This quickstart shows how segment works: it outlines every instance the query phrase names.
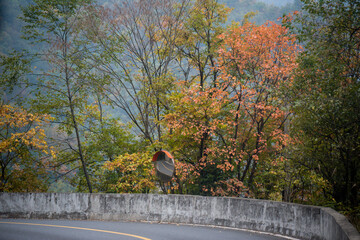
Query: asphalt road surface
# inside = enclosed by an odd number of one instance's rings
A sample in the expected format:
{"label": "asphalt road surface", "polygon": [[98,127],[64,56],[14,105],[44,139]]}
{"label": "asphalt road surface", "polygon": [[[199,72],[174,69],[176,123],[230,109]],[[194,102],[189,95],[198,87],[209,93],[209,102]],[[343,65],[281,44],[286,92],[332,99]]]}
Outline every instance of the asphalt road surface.
{"label": "asphalt road surface", "polygon": [[25,219],[0,219],[0,240],[66,240],[100,240],[104,239],[109,240],[151,240],[182,240],[186,239],[197,240],[284,240],[285,238],[263,234],[230,229],[208,227],[184,225],[170,224],[141,223],[137,222],[116,222],[94,221],[43,220]]}

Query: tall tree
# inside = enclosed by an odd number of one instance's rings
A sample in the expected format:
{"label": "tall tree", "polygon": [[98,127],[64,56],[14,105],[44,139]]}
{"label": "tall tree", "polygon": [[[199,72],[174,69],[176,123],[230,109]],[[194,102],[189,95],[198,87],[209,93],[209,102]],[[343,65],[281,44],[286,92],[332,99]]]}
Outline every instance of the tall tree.
{"label": "tall tree", "polygon": [[161,115],[167,109],[169,104],[165,95],[171,91],[174,79],[171,69],[172,63],[175,56],[175,40],[186,16],[189,0],[178,1],[158,0],[136,1],[125,0],[114,4],[110,7],[100,7],[92,8],[93,12],[88,15],[88,38],[94,42],[99,50],[92,56],[92,60],[97,63],[98,68],[104,75],[109,76],[109,83],[104,86],[109,102],[127,116],[134,126],[136,131],[152,144],[162,140],[162,128],[160,124]]}
{"label": "tall tree", "polygon": [[238,195],[247,191],[255,189],[256,184],[254,180],[257,175],[259,166],[272,159],[274,163],[284,160],[280,155],[282,148],[289,140],[288,136],[284,131],[284,124],[287,117],[286,104],[280,93],[279,89],[292,83],[291,73],[296,66],[295,60],[297,55],[298,47],[295,43],[295,37],[289,34],[287,29],[279,25],[271,23],[257,27],[249,22],[241,26],[233,26],[219,37],[223,41],[219,48],[216,63],[218,76],[212,87],[205,88],[196,84],[182,90],[179,94],[174,94],[173,99],[177,103],[174,111],[166,115],[166,121],[173,130],[173,137],[184,140],[182,144],[189,156],[194,150],[194,146],[202,146],[206,134],[206,147],[202,148],[201,158],[184,161],[178,171],[182,178],[186,176],[191,188],[197,185],[197,193],[219,195]]}
{"label": "tall tree", "polygon": [[342,1],[338,0],[310,1],[304,0],[303,12],[299,14],[295,21],[299,27],[293,27],[298,32],[300,41],[304,44],[306,50],[300,58],[300,64],[293,90],[295,98],[293,106],[296,113],[296,132],[301,132],[300,136],[303,144],[300,152],[295,152],[300,159],[302,164],[320,173],[332,186],[331,194],[335,200],[354,207],[359,205],[360,167],[360,80],[360,2],[349,0]]}
{"label": "tall tree", "polygon": [[[242,26],[231,29],[228,33],[223,35],[224,43],[220,51],[220,63],[223,83],[232,96],[233,114],[230,118],[234,125],[228,144],[234,151],[229,157],[230,162],[238,158],[237,169],[237,180],[242,182],[252,190],[255,189],[255,179],[259,165],[263,165],[266,160],[283,161],[284,159],[279,156],[283,147],[288,144],[289,138],[283,127],[289,115],[286,101],[278,89],[292,85],[292,72],[296,66],[296,59],[299,47],[295,42],[295,36],[289,34],[288,29],[277,24],[270,22],[260,26],[256,26],[250,23],[246,23]],[[219,130],[219,135],[227,133]]]}
{"label": "tall tree", "polygon": [[89,84],[91,66],[86,65],[81,45],[76,44],[79,36],[76,27],[78,20],[81,16],[84,5],[90,1],[84,0],[34,0],[31,4],[22,9],[24,15],[20,18],[24,21],[24,38],[33,42],[42,42],[45,50],[38,55],[47,60],[48,66],[43,72],[39,72],[36,82],[32,85],[37,88],[34,91],[37,97],[33,103],[33,107],[41,112],[50,114],[56,119],[55,122],[59,123],[59,128],[64,135],[65,142],[74,159],[65,159],[65,161],[80,160],[82,170],[86,176],[86,180],[89,192],[92,192],[92,187],[88,173],[86,160],[84,155],[83,148],[81,128],[82,124],[81,113],[89,98],[89,90],[86,88]]}
{"label": "tall tree", "polygon": [[[225,31],[225,23],[230,10],[216,0],[199,0],[194,1],[189,11],[189,16],[183,24],[183,28],[179,29],[179,37],[175,40],[177,53],[176,61],[179,71],[179,76],[182,80],[177,83],[172,95],[170,111],[167,111],[170,115],[175,112],[180,111],[182,98],[185,92],[194,93],[199,93],[203,106],[199,102],[190,107],[186,104],[182,105],[188,107],[190,117],[200,116],[194,112],[198,111],[205,121],[203,124],[209,127],[213,112],[204,110],[209,108],[209,104],[212,100],[212,94],[208,94],[216,86],[219,72],[216,66],[217,51],[221,43],[221,39],[217,38]],[[177,130],[168,124],[170,134],[167,135],[167,142],[176,152],[177,158],[184,162],[182,164],[178,163],[180,167],[188,164],[188,167],[196,165],[206,154],[207,149],[211,143],[210,132],[204,129],[198,131],[196,138],[200,137],[199,141],[195,140],[187,135],[190,138],[177,136],[173,135],[173,130]],[[218,174],[204,171],[201,174],[203,179],[208,182],[214,181],[210,177]],[[194,185],[193,193],[200,193],[202,190]],[[183,173],[179,170],[177,180],[179,186],[181,176]],[[203,95],[200,91],[204,91]]]}

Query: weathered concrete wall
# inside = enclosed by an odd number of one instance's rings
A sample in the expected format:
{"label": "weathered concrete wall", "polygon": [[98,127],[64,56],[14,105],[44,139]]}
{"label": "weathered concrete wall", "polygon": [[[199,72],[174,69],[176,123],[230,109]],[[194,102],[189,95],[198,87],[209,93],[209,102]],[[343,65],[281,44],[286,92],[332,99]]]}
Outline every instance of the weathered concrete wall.
{"label": "weathered concrete wall", "polygon": [[360,240],[360,235],[352,225],[343,216],[332,209],[278,202],[249,199],[193,196],[185,195],[157,195],[135,194],[88,194],[74,193],[70,194],[62,193],[0,193],[0,218],[50,218],[73,219],[105,220],[148,221],[212,225],[254,230],[281,234],[302,239],[355,240]]}

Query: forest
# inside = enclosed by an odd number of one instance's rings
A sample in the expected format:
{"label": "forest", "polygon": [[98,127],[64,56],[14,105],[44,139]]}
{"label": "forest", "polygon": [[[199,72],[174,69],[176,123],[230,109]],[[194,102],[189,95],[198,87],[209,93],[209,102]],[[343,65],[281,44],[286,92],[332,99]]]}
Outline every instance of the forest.
{"label": "forest", "polygon": [[[1,18],[0,94],[0,192],[74,192],[191,194],[195,195],[244,197],[332,207],[346,215],[356,227],[360,228],[360,28],[360,0],[302,0],[280,6],[253,0],[226,1],[208,0],[123,0],[119,1],[65,0],[34,0],[25,2],[18,0],[8,4],[18,3],[21,7],[8,14],[17,18]],[[175,171],[171,183],[163,184],[157,179],[151,159],[157,150],[167,150],[175,157]],[[11,25],[15,30],[10,35]]]}

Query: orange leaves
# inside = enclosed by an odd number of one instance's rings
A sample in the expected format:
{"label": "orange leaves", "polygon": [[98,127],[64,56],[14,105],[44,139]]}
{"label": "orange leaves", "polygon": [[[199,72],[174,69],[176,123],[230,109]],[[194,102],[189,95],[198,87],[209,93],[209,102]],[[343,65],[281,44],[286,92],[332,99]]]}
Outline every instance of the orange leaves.
{"label": "orange leaves", "polygon": [[185,181],[191,178],[192,178],[193,173],[195,168],[194,167],[194,166],[188,163],[180,161],[175,161],[175,169],[176,175],[180,181]]}
{"label": "orange leaves", "polygon": [[293,13],[289,13],[289,14],[283,17],[278,18],[277,20],[282,20],[282,22],[283,24],[292,22],[295,16],[299,14],[299,11],[294,11]]}
{"label": "orange leaves", "polygon": [[[199,86],[194,85],[187,88],[182,88],[180,94],[173,99],[176,103],[176,110],[166,115],[165,117],[165,121],[168,127],[176,131],[178,130],[180,135],[192,135],[196,141],[200,141],[202,135],[206,132],[213,132],[215,129],[214,124],[217,123],[217,116],[222,112],[224,104],[226,104],[227,98],[226,100],[227,93],[215,88],[210,88],[205,91]],[[215,121],[213,124],[208,124],[207,121]]]}
{"label": "orange leaves", "polygon": [[[223,73],[228,73],[230,69],[235,69],[238,77],[242,77],[252,76],[252,81],[256,81],[260,85],[274,84],[278,85],[280,80],[284,77],[289,75],[296,65],[296,58],[299,47],[295,42],[295,37],[288,34],[288,30],[280,25],[270,22],[262,26],[258,26],[248,23],[242,26],[232,28],[227,32],[221,35],[223,42],[219,52],[220,57],[219,62]],[[224,80],[229,77],[223,77]]]}
{"label": "orange leaves", "polygon": [[[296,65],[296,58],[299,48],[294,37],[288,33],[287,29],[279,25],[270,22],[259,27],[248,22],[242,26],[233,26],[226,32],[220,35],[222,42],[218,51],[216,69],[218,76],[214,84],[195,85],[187,86],[181,82],[179,92],[173,95],[174,110],[165,116],[164,120],[171,131],[173,137],[183,136],[178,141],[187,141],[182,144],[185,152],[192,153],[192,164],[186,163],[178,164],[179,177],[182,181],[201,182],[201,189],[205,194],[237,196],[253,185],[253,180],[257,173],[257,168],[272,161],[280,161],[279,154],[287,143],[292,141],[288,135],[283,131],[286,118],[288,114],[281,88],[286,87],[292,84],[292,73]],[[217,175],[205,178],[214,180],[203,185],[204,173]]]}
{"label": "orange leaves", "polygon": [[[288,113],[284,112],[285,107],[280,90],[283,87],[287,87],[292,84],[292,73],[296,66],[296,59],[300,46],[296,44],[294,36],[289,34],[287,29],[280,25],[270,22],[260,26],[253,25],[249,22],[242,26],[233,27],[227,32],[221,35],[223,42],[219,52],[219,64],[221,71],[220,77],[224,85],[228,86],[233,93],[232,97],[232,101],[238,105],[237,115],[239,120],[244,118],[243,127],[256,130],[257,146],[265,144],[264,140],[267,141],[273,138],[272,131],[280,130],[285,118]],[[262,136],[257,135],[258,132],[262,132]]]}
{"label": "orange leaves", "polygon": [[222,180],[218,182],[217,181],[217,186],[215,189],[211,189],[211,194],[214,196],[230,196],[239,197],[240,194],[244,193],[244,195],[247,195],[246,191],[248,190],[241,181],[235,178],[231,178],[227,180]]}
{"label": "orange leaves", "polygon": [[284,76],[288,75],[292,70],[295,64],[296,50],[298,47],[295,43],[295,38],[292,36],[288,36],[287,31],[284,27],[270,22],[268,25],[256,26],[249,23],[241,27],[235,28],[223,36],[224,44],[222,48],[227,50],[225,55],[220,60],[225,69],[230,66],[225,64],[229,58],[233,60],[231,67],[236,66],[240,75],[248,73],[252,74],[259,83],[260,84],[264,84],[268,81],[274,82]]}
{"label": "orange leaves", "polygon": [[234,166],[228,161],[224,161],[224,163],[222,164],[218,164],[217,167],[218,168],[222,170],[224,172],[232,171],[234,170]]}

